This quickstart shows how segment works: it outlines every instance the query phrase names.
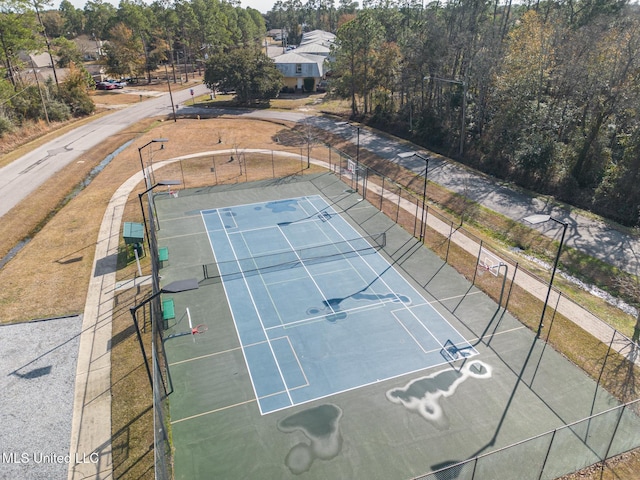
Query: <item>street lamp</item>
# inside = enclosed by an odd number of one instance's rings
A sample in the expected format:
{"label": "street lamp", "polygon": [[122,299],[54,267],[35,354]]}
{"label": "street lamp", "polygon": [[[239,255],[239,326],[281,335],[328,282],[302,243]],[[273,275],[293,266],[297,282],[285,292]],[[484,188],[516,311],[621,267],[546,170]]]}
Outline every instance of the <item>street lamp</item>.
{"label": "street lamp", "polygon": [[569,224],[546,214],[535,214],[524,218],[525,221],[533,225],[541,224],[551,220],[563,226],[563,230],[558,250],[555,259],[550,280],[547,293],[542,312],[536,336],[539,338],[543,327],[544,318],[546,309],[550,295],[555,274],[559,260],[566,233]]}
{"label": "street lamp", "polygon": [[468,85],[466,81],[462,80],[445,79],[433,76],[427,76],[422,79],[424,80],[429,79],[431,80],[461,85],[463,88],[462,109],[461,116],[460,139],[459,150],[459,156],[462,157],[464,149],[465,127],[466,104],[467,90]]}
{"label": "street lamp", "polygon": [[[158,139],[153,139],[141,147],[138,148],[139,152],[139,156],[141,165],[141,167],[145,180],[147,177],[145,170],[142,155],[142,150],[153,143],[164,143],[169,141],[168,139],[164,138],[156,138]],[[147,186],[149,185],[144,185]]]}
{"label": "street lamp", "polygon": [[416,157],[421,159],[425,161],[425,169],[423,190],[422,201],[422,211],[421,220],[420,237],[420,241],[423,241],[426,233],[425,217],[426,213],[426,194],[429,159],[431,158],[423,156],[417,152],[407,152],[399,153],[397,157],[403,158],[407,158]]}
{"label": "street lamp", "polygon": [[[140,207],[142,211],[144,225],[150,252],[151,252],[151,247],[148,229],[147,225],[146,218],[142,202],[142,198],[145,194],[149,192],[158,186],[167,186],[180,185],[181,182],[177,180],[163,180],[165,181],[160,181],[148,188],[143,192],[137,195],[139,196]],[[157,214],[156,217],[157,220]]]}
{"label": "street lamp", "polygon": [[178,293],[199,288],[198,279],[187,279],[172,282],[149,297],[141,303],[135,306],[130,308],[130,311],[136,331],[137,337],[139,343],[152,390],[153,390],[153,381],[152,376],[141,335],[137,319],[136,313],[138,309],[150,302],[161,294],[166,293]]}
{"label": "street lamp", "polygon": [[356,158],[355,175],[356,191],[357,194],[358,190],[358,186],[359,178],[358,180],[359,162],[360,139],[360,126],[347,122],[336,122],[336,125],[340,125],[340,126],[344,125],[349,126],[353,128],[356,128],[357,132],[357,143]]}

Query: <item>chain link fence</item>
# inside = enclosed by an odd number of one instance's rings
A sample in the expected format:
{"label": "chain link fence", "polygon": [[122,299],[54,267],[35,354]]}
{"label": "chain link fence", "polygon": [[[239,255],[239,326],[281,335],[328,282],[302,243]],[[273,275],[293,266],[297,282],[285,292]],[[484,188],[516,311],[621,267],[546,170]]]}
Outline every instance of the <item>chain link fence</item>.
{"label": "chain link fence", "polygon": [[[459,221],[452,220],[427,204],[425,179],[411,181],[411,185],[399,182],[360,163],[356,176],[350,156],[342,154],[332,169],[345,183],[427,246],[478,288],[490,296],[532,330],[536,330],[539,322],[544,324],[542,339],[566,356],[597,382],[597,390],[604,389],[622,404],[605,412],[586,411],[584,419],[519,443],[460,462],[453,462],[433,472],[416,478],[445,480],[501,478],[505,471],[516,471],[521,479],[553,479],[640,447],[640,431],[636,428],[640,412],[640,369],[640,346],[557,289],[551,288],[548,281],[523,268],[518,259],[481,239],[463,227]],[[575,352],[576,342],[581,342],[581,348],[589,351],[588,361]],[[545,317],[539,318],[546,292],[550,292]],[[589,435],[596,430],[599,435]]]}
{"label": "chain link fence", "polygon": [[[584,412],[585,419],[513,445],[460,462],[453,463],[419,478],[430,479],[475,479],[498,478],[496,471],[505,471],[505,464],[513,463],[521,478],[552,478],[575,471],[640,446],[640,431],[630,431],[631,419],[640,415],[639,346],[557,289],[551,288],[546,316],[541,320],[542,302],[549,288],[549,283],[521,266],[517,258],[479,238],[457,221],[449,218],[428,204],[425,194],[427,186],[425,176],[418,175],[403,183],[356,161],[349,154],[327,145],[314,149],[313,158],[321,160],[321,167],[313,166],[309,149],[293,148],[286,152],[281,151],[236,149],[181,158],[162,168],[163,178],[179,178],[183,188],[199,189],[220,185],[230,185],[266,179],[277,181],[287,177],[329,171],[341,179],[352,192],[356,192],[423,243],[466,278],[535,332],[540,321],[544,322],[543,340],[561,352],[597,381],[597,389],[604,389],[620,401],[621,405],[606,412]],[[154,403],[156,478],[170,479],[172,462],[168,416],[168,397],[172,390],[162,339],[162,313],[160,296],[152,304]],[[159,267],[152,202],[149,196],[148,211],[154,293],[159,292]],[[588,363],[579,357],[573,358],[571,341],[585,342],[591,354]],[[559,458],[566,447],[577,453],[569,458]],[[588,434],[595,428],[608,433],[593,438]]]}

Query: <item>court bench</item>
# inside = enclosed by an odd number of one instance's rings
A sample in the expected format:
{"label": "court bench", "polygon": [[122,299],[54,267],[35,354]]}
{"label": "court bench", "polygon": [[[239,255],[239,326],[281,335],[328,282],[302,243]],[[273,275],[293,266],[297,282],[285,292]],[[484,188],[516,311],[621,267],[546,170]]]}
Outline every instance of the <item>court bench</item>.
{"label": "court bench", "polygon": [[161,267],[165,266],[164,265],[164,262],[168,262],[169,258],[169,251],[168,247],[162,247],[158,249],[158,259],[160,263]]}
{"label": "court bench", "polygon": [[175,318],[175,309],[174,300],[172,299],[166,299],[162,301],[162,305],[163,319],[165,321]]}

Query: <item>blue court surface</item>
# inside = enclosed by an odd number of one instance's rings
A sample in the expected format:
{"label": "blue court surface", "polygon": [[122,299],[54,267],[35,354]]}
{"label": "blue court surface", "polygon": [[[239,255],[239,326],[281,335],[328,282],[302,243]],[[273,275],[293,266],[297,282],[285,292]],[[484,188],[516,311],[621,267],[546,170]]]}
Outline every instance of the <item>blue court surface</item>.
{"label": "blue court surface", "polygon": [[385,238],[383,234],[364,238],[319,195],[201,211],[216,262],[215,268],[223,283],[261,413],[265,414],[381,381],[440,365],[452,360],[477,354],[474,348],[411,286],[379,252]]}

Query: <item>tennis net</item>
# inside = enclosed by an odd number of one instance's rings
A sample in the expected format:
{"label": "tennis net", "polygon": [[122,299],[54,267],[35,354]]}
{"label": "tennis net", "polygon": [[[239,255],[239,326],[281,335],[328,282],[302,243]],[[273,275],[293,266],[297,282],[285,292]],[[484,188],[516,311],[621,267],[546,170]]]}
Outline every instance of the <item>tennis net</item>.
{"label": "tennis net", "polygon": [[271,253],[263,255],[213,263],[203,265],[204,279],[221,279],[229,280],[259,274],[289,269],[364,255],[375,252],[386,246],[386,231],[376,234],[343,241],[306,247],[299,249]]}

